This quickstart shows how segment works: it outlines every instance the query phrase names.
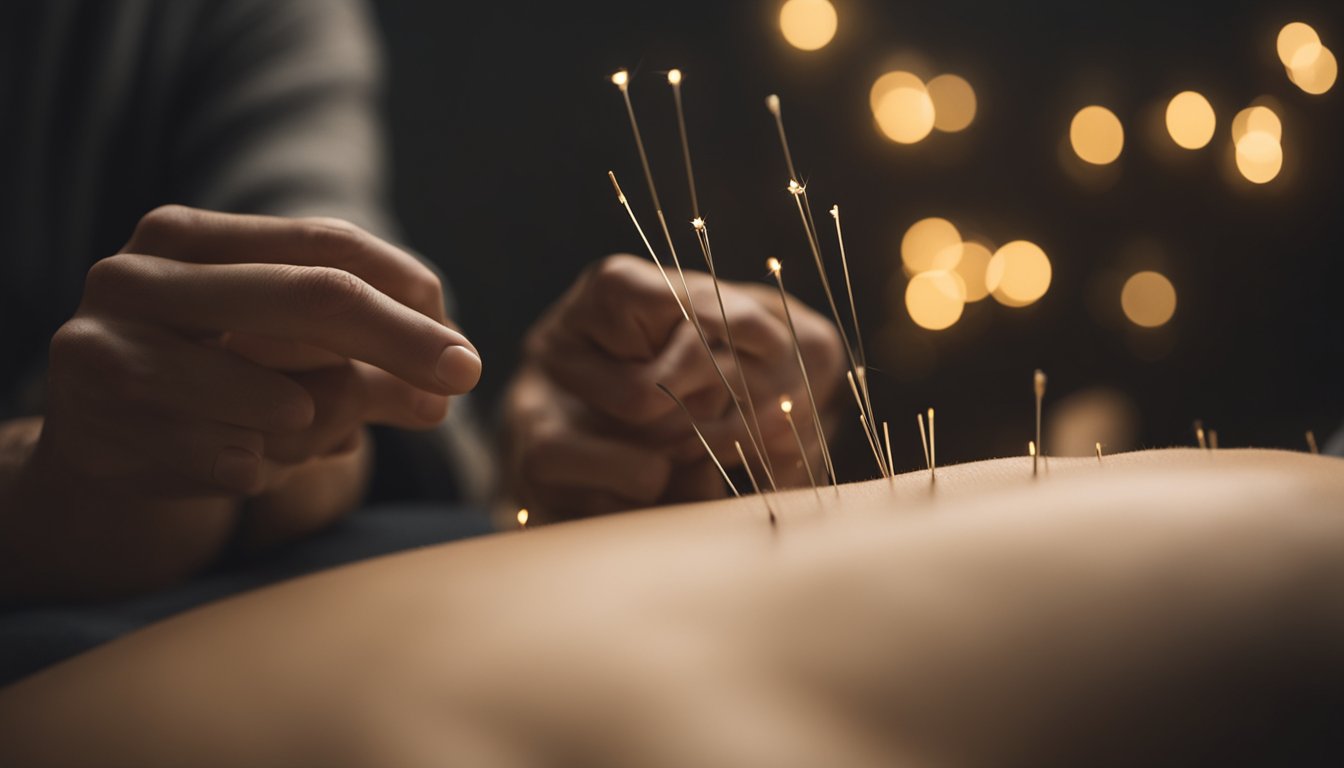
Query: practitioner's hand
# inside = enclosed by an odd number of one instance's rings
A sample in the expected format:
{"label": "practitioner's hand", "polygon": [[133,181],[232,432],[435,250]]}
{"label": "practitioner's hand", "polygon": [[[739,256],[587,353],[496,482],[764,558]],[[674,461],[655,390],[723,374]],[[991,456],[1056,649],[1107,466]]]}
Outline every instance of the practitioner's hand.
{"label": "practitioner's hand", "polygon": [[[511,491],[520,503],[551,518],[595,514],[664,502],[718,497],[727,489],[680,409],[655,386],[661,382],[685,401],[717,457],[728,467],[740,465],[733,441],[740,441],[759,483],[768,484],[745,428],[692,323],[687,322],[657,268],[649,261],[624,255],[609,257],[588,270],[529,332],[523,366],[507,397],[507,471]],[[821,463],[809,405],[780,298],[772,286],[721,282],[721,290],[730,330],[741,360],[777,483],[781,486],[808,482],[793,435],[778,406],[782,395],[794,400],[793,416],[820,482]],[[843,351],[835,326],[800,302],[791,299],[790,307],[815,393],[824,414],[842,379]],[[743,394],[710,277],[703,272],[685,273],[697,314],[724,374],[739,395]],[[752,423],[751,409],[743,402],[748,423]],[[680,282],[673,271],[670,276],[680,292]]]}
{"label": "practitioner's hand", "polygon": [[368,422],[423,429],[441,421],[451,396],[473,388],[482,364],[471,342],[445,322],[439,279],[415,258],[345,222],[230,215],[169,206],[147,214],[121,253],[97,262],[89,271],[80,308],[52,339],[45,424],[31,462],[28,506],[73,506],[142,510],[147,506],[202,510],[222,526],[243,499],[252,498],[275,514],[278,500],[289,500],[308,521],[281,527],[302,528],[324,522],[356,502],[363,488],[362,429]]}

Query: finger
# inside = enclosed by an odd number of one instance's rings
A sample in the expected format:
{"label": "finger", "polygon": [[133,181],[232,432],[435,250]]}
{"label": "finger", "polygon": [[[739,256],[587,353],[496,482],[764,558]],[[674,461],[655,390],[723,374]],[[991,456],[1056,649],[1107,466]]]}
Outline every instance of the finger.
{"label": "finger", "polygon": [[[655,360],[648,362],[619,360],[587,344],[577,346],[557,340],[558,345],[533,355],[562,389],[600,413],[623,424],[650,428],[673,421],[680,415],[676,404],[657,389],[660,382],[689,404],[695,403],[698,415],[716,415],[730,399],[710,357],[692,326],[684,324],[677,328]],[[720,356],[719,365],[732,364],[724,351]]]}
{"label": "finger", "polygon": [[126,435],[127,449],[147,455],[167,473],[174,475],[203,492],[230,495],[254,495],[264,488],[265,476],[262,458],[265,442],[261,433],[215,422],[182,418],[149,418],[139,419]]}
{"label": "finger", "polygon": [[229,332],[224,334],[222,346],[240,356],[266,367],[282,371],[303,371],[342,365],[348,362],[347,358],[319,347],[287,339],[259,335]]}
{"label": "finger", "polygon": [[438,321],[444,321],[443,290],[437,274],[414,256],[347,222],[328,218],[293,219],[267,216],[222,213],[179,206],[163,206],[144,216],[122,252],[145,254],[204,264],[263,263],[334,267],[356,275],[395,300]]}
{"label": "finger", "polygon": [[657,352],[677,324],[686,321],[682,309],[657,266],[644,259],[626,255],[615,255],[604,259],[586,271],[557,305],[555,325],[567,332],[591,341],[608,354],[619,359],[647,359]]}
{"label": "finger", "polygon": [[79,316],[63,326],[52,342],[53,370],[60,372],[63,386],[94,394],[100,403],[97,407],[115,417],[142,410],[165,417],[209,420],[253,430],[273,432],[304,429],[312,420],[314,405],[308,394],[288,377],[245,360],[225,350],[204,346],[152,327]]}
{"label": "finger", "polygon": [[345,443],[366,424],[382,424],[408,429],[428,429],[441,422],[447,412],[449,398],[420,390],[377,368],[355,361],[347,364],[291,374],[295,383],[304,388],[315,404],[315,416],[308,428],[297,432],[267,435],[265,458],[284,464],[294,464],[340,451]]}
{"label": "finger", "polygon": [[330,268],[264,264],[197,265],[143,255],[125,254],[102,259],[87,274],[85,300],[92,310],[103,309],[172,326],[187,332],[233,331],[292,339],[375,365],[419,387],[442,394],[462,393],[476,386],[482,368],[477,351],[462,334],[400,304],[348,272]]}
{"label": "finger", "polygon": [[315,404],[315,416],[308,428],[298,432],[266,435],[264,456],[268,459],[283,464],[296,464],[314,457],[327,455],[335,450],[363,425],[363,416],[368,407],[369,395],[364,382],[350,364],[291,374],[293,380],[307,392]]}
{"label": "finger", "polygon": [[362,379],[367,395],[366,407],[363,416],[364,422],[408,429],[421,430],[432,428],[442,422],[448,412],[450,401],[449,397],[421,390],[382,370],[355,360],[352,365],[358,376]]}
{"label": "finger", "polygon": [[[823,395],[839,384],[846,363],[844,349],[836,325],[795,297],[789,296],[788,307],[793,319],[799,347],[812,375],[821,389],[817,394],[825,402],[828,398]],[[759,304],[782,321],[786,321],[784,307],[777,294],[771,292],[764,286],[746,284],[737,287],[754,297]]]}
{"label": "finger", "polygon": [[[721,311],[717,304],[718,297],[711,295],[709,309],[700,309],[699,316],[706,333],[713,341],[727,343],[729,335],[740,356],[770,360],[790,358],[792,351],[792,338],[785,321],[760,302],[755,293],[743,290],[742,286],[723,282],[720,294],[724,303]],[[817,321],[828,324],[822,317],[794,300],[789,305],[799,324],[808,326]],[[703,306],[704,302],[698,302],[697,306]],[[773,301],[778,304],[777,296]],[[723,322],[726,315],[727,325]]]}

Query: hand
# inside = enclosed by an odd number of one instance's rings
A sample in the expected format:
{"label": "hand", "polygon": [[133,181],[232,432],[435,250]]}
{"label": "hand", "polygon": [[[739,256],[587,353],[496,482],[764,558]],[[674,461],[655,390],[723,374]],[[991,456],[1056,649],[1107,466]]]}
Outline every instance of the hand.
{"label": "hand", "polygon": [[236,508],[244,498],[291,494],[296,478],[312,481],[315,465],[333,468],[324,483],[345,490],[325,511],[327,519],[355,501],[363,487],[358,474],[362,428],[368,422],[423,429],[442,420],[451,397],[475,386],[482,368],[478,354],[463,334],[445,324],[440,283],[433,272],[409,255],[345,222],[230,215],[166,206],[145,216],[121,254],[98,261],[89,272],[80,309],[52,338],[45,423],[28,472],[29,504],[139,510],[171,499],[219,512]]}
{"label": "hand", "polygon": [[[679,408],[655,386],[660,382],[684,400],[718,459],[727,467],[740,465],[733,441],[740,441],[760,485],[768,487],[764,468],[755,461],[751,438],[693,324],[687,322],[655,264],[631,256],[611,256],[589,269],[528,333],[523,366],[506,399],[507,471],[511,490],[519,503],[547,517],[570,517],[669,502],[723,496],[727,488]],[[778,293],[769,286],[720,282],[727,323],[725,327],[709,274],[685,273],[695,310],[725,377],[739,396],[743,395],[738,370],[725,341],[731,331],[778,485],[803,485],[808,479],[796,443],[779,407],[781,396],[792,398],[794,419],[820,483],[823,471],[808,399]],[[838,334],[828,321],[796,300],[789,303],[813,390],[824,413],[838,388],[844,356]],[[748,424],[755,424],[745,397],[742,406]],[[680,279],[670,273],[680,293]]]}

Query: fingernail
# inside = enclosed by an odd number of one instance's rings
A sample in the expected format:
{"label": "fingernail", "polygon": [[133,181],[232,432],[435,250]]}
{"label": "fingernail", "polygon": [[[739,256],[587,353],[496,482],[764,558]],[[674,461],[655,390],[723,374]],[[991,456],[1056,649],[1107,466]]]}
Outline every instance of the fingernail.
{"label": "fingernail", "polygon": [[260,458],[252,452],[237,447],[225,447],[219,454],[214,465],[213,474],[215,482],[226,488],[239,491],[248,491],[256,484],[260,471]]}
{"label": "fingernail", "polygon": [[474,388],[478,382],[481,374],[482,364],[480,357],[466,347],[458,345],[450,345],[443,350],[437,364],[436,373],[439,380],[454,392],[465,392]]}

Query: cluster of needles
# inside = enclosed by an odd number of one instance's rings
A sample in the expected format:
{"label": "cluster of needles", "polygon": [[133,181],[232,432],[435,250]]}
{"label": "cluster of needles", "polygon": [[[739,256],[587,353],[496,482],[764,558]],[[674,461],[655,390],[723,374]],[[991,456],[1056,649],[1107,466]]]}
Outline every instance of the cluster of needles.
{"label": "cluster of needles", "polygon": [[[761,496],[772,526],[778,517],[748,458],[755,459],[770,491],[779,492],[775,468],[766,447],[760,417],[733,335],[716,268],[708,224],[700,208],[682,96],[683,72],[672,68],[665,77],[671,89],[693,217],[690,223],[712,284],[727,348],[737,374],[736,389],[720,364],[710,338],[701,321],[663,209],[629,91],[630,75],[623,69],[610,77],[622,97],[649,194],[676,278],[676,282],[640,222],[613,171],[607,172],[618,201],[626,212],[685,320],[691,323],[733,405],[751,447],[750,458],[740,440],[734,440],[734,448],[754,491]],[[846,355],[846,377],[863,432],[881,476],[890,480],[895,476],[888,422],[882,421],[879,435],[868,382],[866,353],[861,335],[838,205],[830,207],[853,331],[851,338],[832,290],[806,186],[797,173],[784,124],[779,96],[770,94],[764,102],[775,123],[789,179],[786,189],[793,199],[825,298]],[[817,498],[821,502],[819,486],[828,482],[838,494],[838,479],[821,417],[783,281],[783,264],[772,256],[765,264],[777,287],[809,408],[824,473],[820,481],[809,456],[807,445],[793,418],[794,400],[787,394],[778,396],[778,404],[800,454],[800,463]],[[1035,400],[1035,439],[1028,442],[1033,478],[1039,475],[1039,463],[1046,457],[1042,442],[1042,410],[1047,378],[1039,368],[1032,377]],[[699,441],[734,496],[741,496],[724,464],[718,458],[683,400],[660,382],[657,387],[679,406]],[[936,441],[934,408],[916,415],[930,483],[936,483]],[[1217,431],[1207,432],[1197,420],[1194,431],[1199,448],[1213,450],[1218,447]],[[528,526],[528,511],[518,511],[517,522],[521,530]],[[1309,451],[1318,453],[1314,433],[1305,433]],[[1102,463],[1102,444],[1094,444],[1098,463]]]}

